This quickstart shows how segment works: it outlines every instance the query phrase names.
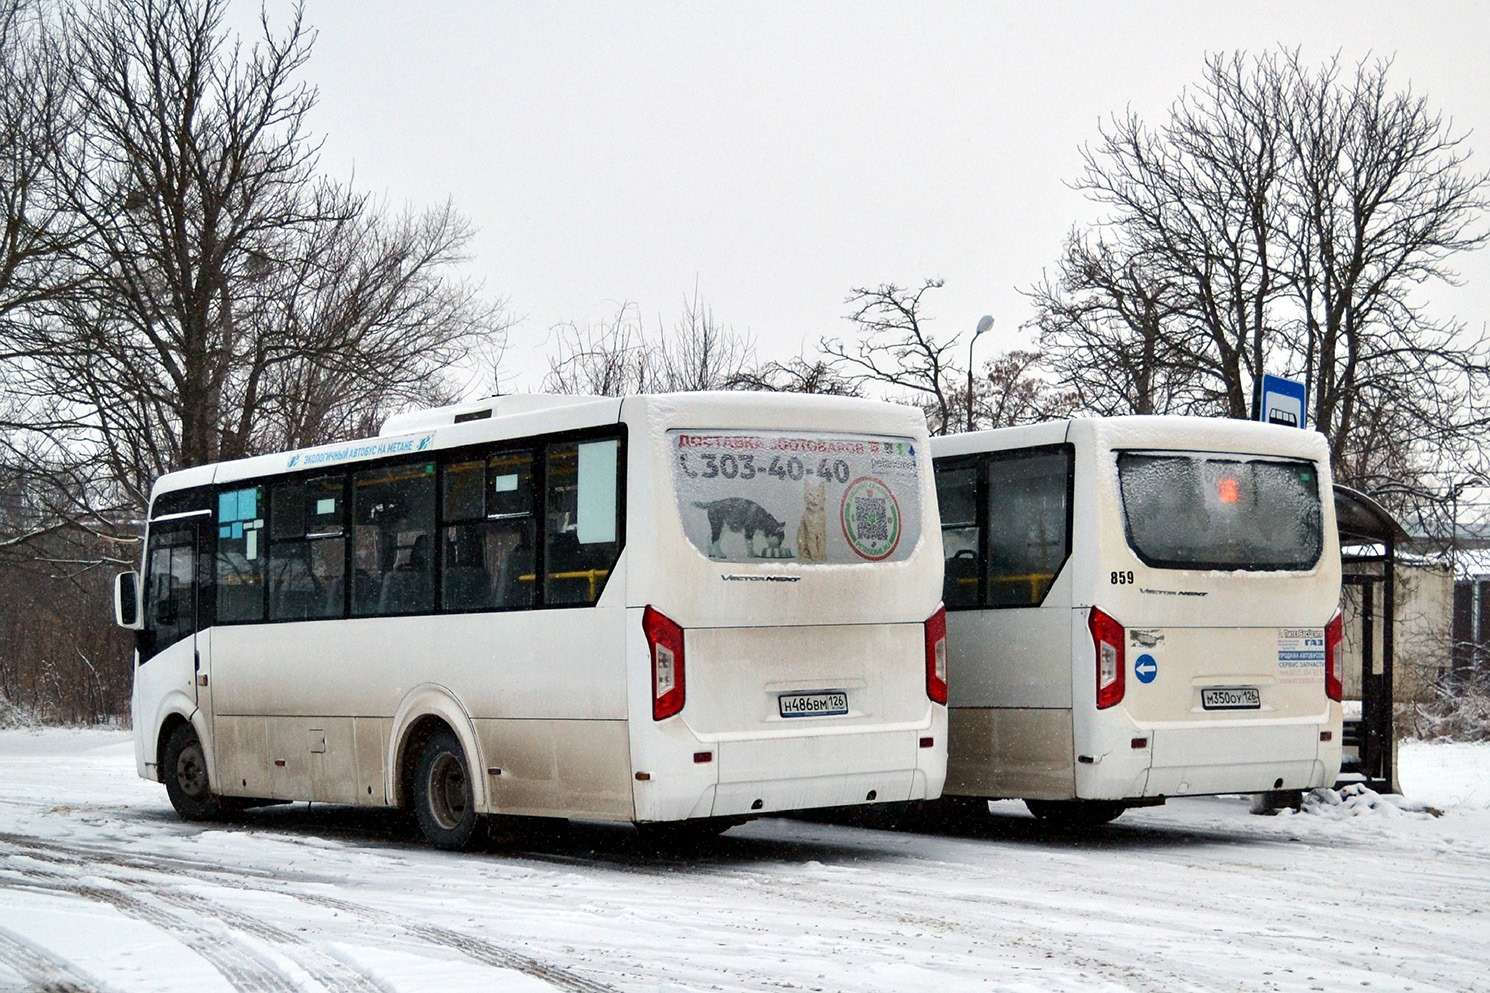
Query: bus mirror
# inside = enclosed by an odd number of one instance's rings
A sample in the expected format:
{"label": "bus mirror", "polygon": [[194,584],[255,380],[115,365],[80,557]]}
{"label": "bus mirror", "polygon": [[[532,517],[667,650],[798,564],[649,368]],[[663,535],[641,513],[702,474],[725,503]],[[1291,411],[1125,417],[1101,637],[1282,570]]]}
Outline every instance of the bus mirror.
{"label": "bus mirror", "polygon": [[138,573],[131,571],[117,574],[115,588],[115,609],[116,625],[131,630],[140,630],[144,626],[140,615],[139,578]]}

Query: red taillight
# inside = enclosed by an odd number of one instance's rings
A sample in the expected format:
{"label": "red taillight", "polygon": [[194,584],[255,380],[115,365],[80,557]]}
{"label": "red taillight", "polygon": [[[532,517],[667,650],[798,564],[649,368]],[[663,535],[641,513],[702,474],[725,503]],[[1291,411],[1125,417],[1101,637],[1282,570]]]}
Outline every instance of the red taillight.
{"label": "red taillight", "polygon": [[683,629],[649,605],[645,608],[642,622],[652,664],[653,708],[654,721],[675,715],[683,708],[685,697]]}
{"label": "red taillight", "polygon": [[946,635],[946,616],[944,607],[940,607],[925,623],[926,677],[926,688],[928,697],[934,702],[946,705],[948,699]]}
{"label": "red taillight", "polygon": [[1125,653],[1124,649],[1125,633],[1122,625],[1099,609],[1092,607],[1089,616],[1089,626],[1094,642],[1096,666],[1096,704],[1098,709],[1108,708],[1123,700],[1125,689]]}
{"label": "red taillight", "polygon": [[1343,696],[1343,686],[1338,664],[1338,649],[1343,637],[1343,623],[1342,616],[1338,611],[1325,627],[1324,651],[1325,665],[1325,688],[1327,697],[1334,701],[1341,701]]}

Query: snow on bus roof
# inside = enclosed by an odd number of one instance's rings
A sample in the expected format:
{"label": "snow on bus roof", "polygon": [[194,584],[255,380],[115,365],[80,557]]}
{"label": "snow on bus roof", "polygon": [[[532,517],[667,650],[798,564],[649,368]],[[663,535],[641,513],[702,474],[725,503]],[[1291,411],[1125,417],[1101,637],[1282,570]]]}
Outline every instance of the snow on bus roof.
{"label": "snow on bus roof", "polygon": [[874,417],[877,430],[893,430],[913,435],[925,432],[924,416],[918,408],[863,398],[739,391],[701,391],[616,397],[586,395],[512,394],[395,415],[386,421],[377,436],[255,456],[172,472],[156,479],[153,495],[192,487],[333,464],[346,464],[415,451],[436,450],[490,438],[492,420],[504,421],[501,437],[515,437],[617,422],[622,404],[641,402],[652,410],[654,421],[685,417],[693,422],[714,417],[739,420],[752,408],[770,416],[760,417],[761,427],[812,424],[828,409],[834,410],[840,423],[861,417]]}
{"label": "snow on bus roof", "polygon": [[1257,452],[1304,457],[1327,462],[1329,452],[1324,437],[1317,432],[1235,419],[1169,415],[1130,415],[1109,417],[1081,417],[1047,423],[950,435],[935,439],[934,450],[938,456],[964,454],[997,448],[1055,443],[1087,432],[1103,448],[1138,450],[1158,448],[1222,452]]}

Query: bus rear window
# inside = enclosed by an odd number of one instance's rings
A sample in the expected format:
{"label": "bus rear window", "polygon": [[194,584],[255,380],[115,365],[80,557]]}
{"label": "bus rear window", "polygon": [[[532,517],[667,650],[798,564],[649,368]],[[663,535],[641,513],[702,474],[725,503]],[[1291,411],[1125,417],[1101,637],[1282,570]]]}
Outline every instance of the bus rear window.
{"label": "bus rear window", "polygon": [[727,562],[790,561],[807,564],[842,564],[905,560],[920,541],[922,500],[918,453],[911,438],[805,432],[673,430],[667,433],[675,491],[684,530],[692,544],[709,558]]}
{"label": "bus rear window", "polygon": [[1117,466],[1128,543],[1145,563],[1155,567],[1225,570],[1302,570],[1314,567],[1323,549],[1322,517],[1317,468],[1308,461],[1119,453]]}

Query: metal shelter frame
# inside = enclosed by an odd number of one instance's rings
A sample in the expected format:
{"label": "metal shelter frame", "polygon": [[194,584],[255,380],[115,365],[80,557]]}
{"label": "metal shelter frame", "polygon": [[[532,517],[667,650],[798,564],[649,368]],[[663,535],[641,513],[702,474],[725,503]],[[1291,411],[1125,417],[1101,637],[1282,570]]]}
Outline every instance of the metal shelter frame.
{"label": "metal shelter frame", "polygon": [[[1402,525],[1375,499],[1359,491],[1336,484],[1334,494],[1342,567],[1342,586],[1356,586],[1361,592],[1361,713],[1359,719],[1346,720],[1343,743],[1347,751],[1340,778],[1341,783],[1361,782],[1377,792],[1399,793],[1394,722],[1394,626],[1396,599],[1396,545],[1409,537]],[[1379,612],[1375,601],[1378,586],[1382,592]],[[1376,652],[1378,628],[1380,633],[1380,656]],[[1352,746],[1357,751],[1354,759],[1348,754]]]}

